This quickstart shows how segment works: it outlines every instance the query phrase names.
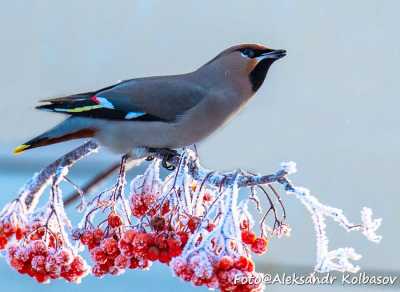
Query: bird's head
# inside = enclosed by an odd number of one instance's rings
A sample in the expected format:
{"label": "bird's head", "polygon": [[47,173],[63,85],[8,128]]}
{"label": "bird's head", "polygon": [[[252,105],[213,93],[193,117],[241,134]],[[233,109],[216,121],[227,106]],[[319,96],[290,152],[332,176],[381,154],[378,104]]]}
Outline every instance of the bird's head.
{"label": "bird's head", "polygon": [[277,60],[287,55],[285,50],[275,50],[259,44],[241,44],[228,48],[222,52],[204,66],[209,66],[222,72],[229,77],[237,81],[246,80],[243,82],[249,82],[252,91],[256,92],[260,87],[264,81],[270,66]]}

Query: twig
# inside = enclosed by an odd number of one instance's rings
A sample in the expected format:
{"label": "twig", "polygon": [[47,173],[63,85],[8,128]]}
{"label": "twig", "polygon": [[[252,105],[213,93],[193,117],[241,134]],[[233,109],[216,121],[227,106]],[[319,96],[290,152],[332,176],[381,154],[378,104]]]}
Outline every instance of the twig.
{"label": "twig", "polygon": [[[119,163],[115,163],[97,175],[91,180],[81,188],[83,195],[87,194],[99,184],[110,177],[119,167]],[[64,200],[65,207],[71,204],[75,201],[80,198],[80,195],[78,191],[75,191]]]}
{"label": "twig", "polygon": [[[100,184],[104,181],[108,179],[115,171],[119,169],[120,165],[120,163],[115,163],[101,172],[88,182],[81,188],[83,195],[87,195],[89,193]],[[64,200],[64,205],[67,206],[71,204],[81,197],[78,191],[75,191]],[[133,168],[138,165],[140,161],[136,160],[128,160],[127,164],[126,165],[126,171],[127,171]]]}

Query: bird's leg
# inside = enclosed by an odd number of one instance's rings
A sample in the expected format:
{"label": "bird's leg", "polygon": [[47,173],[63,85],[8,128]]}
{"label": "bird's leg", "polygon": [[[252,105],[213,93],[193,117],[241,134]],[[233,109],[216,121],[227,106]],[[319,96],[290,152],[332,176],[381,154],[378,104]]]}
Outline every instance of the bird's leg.
{"label": "bird's leg", "polygon": [[[162,166],[166,169],[171,171],[175,170],[176,166],[170,162],[176,157],[179,156],[179,153],[175,150],[167,148],[149,148],[149,152],[152,153],[154,153],[162,156],[163,157],[162,162]],[[151,155],[147,157],[147,160],[150,161],[154,159],[154,157],[155,156]]]}

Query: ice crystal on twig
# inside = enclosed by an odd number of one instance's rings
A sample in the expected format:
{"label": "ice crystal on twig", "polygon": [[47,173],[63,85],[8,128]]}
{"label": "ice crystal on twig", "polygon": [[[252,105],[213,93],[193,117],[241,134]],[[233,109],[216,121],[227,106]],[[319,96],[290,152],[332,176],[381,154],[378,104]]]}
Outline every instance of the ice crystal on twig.
{"label": "ice crystal on twig", "polygon": [[376,235],[375,232],[381,223],[381,219],[376,219],[372,220],[372,211],[368,208],[364,207],[361,213],[362,215],[362,224],[357,225],[350,222],[349,221],[341,209],[334,208],[323,204],[315,197],[311,195],[308,189],[301,187],[294,187],[288,191],[289,194],[293,194],[304,204],[311,215],[316,235],[316,240],[317,256],[315,268],[315,272],[326,272],[335,271],[356,273],[359,269],[359,266],[354,266],[349,260],[357,260],[361,259],[361,255],[357,254],[353,248],[339,248],[335,250],[329,251],[328,246],[329,241],[326,232],[325,218],[330,217],[347,231],[353,231],[360,230],[366,236],[368,240],[375,242],[379,242],[381,237]]}

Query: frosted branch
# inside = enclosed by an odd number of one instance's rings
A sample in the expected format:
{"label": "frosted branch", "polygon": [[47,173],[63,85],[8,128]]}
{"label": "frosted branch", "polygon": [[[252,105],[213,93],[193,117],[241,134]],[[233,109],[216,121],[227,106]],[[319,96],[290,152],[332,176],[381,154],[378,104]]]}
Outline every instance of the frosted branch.
{"label": "frosted branch", "polygon": [[[152,263],[158,261],[169,265],[175,275],[196,285],[204,285],[211,289],[219,288],[223,291],[264,291],[261,283],[235,283],[237,277],[258,277],[251,254],[261,255],[267,252],[269,240],[289,235],[291,229],[286,221],[283,193],[295,196],[307,209],[311,215],[315,230],[317,255],[314,270],[318,272],[340,271],[345,272],[355,272],[360,268],[351,262],[362,257],[351,247],[329,250],[325,219],[330,217],[347,231],[359,231],[370,241],[378,243],[382,238],[376,233],[382,219],[374,219],[370,208],[362,208],[360,225],[350,222],[340,209],[324,205],[305,188],[295,186],[288,177],[297,171],[295,162],[283,162],[275,173],[264,175],[250,173],[239,169],[228,172],[220,172],[203,168],[195,152],[185,148],[180,154],[170,156],[172,152],[163,150],[148,157],[153,160],[142,174],[136,176],[130,183],[129,197],[126,193],[126,171],[144,161],[143,159],[127,161],[128,157],[124,156],[119,166],[114,165],[99,175],[82,189],[66,177],[70,168],[79,160],[100,148],[95,142],[89,141],[54,162],[32,177],[20,191],[18,198],[7,205],[0,213],[0,250],[5,250],[11,267],[23,274],[27,274],[42,283],[59,277],[71,282],[78,282],[90,271],[96,277],[121,274],[128,269],[149,269]],[[72,184],[77,193],[67,201],[71,202],[76,198],[82,198],[80,206],[83,216],[81,222],[73,229],[65,211],[60,183],[64,180]],[[87,202],[83,198],[94,186],[109,177],[115,169],[119,169],[117,180],[111,187],[91,196]],[[45,187],[51,184],[51,190],[48,202],[41,209],[37,205]],[[79,254],[86,247],[89,251],[93,264],[90,268]],[[247,208],[253,202],[261,218],[257,221]],[[160,165],[172,170],[164,179],[160,177]],[[249,193],[247,197],[238,196],[241,189],[247,189]],[[268,205],[264,206],[258,194],[265,196]]]}

